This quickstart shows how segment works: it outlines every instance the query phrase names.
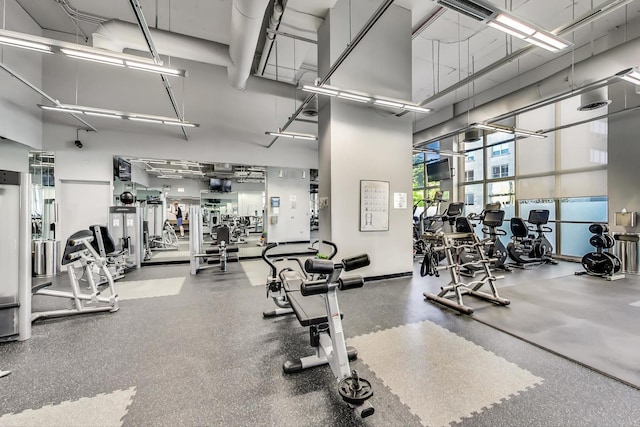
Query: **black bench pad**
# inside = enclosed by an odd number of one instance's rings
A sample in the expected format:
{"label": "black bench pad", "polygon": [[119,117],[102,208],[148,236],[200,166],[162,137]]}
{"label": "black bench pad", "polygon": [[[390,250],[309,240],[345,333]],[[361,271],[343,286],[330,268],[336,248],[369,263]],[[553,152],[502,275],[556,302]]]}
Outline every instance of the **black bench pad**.
{"label": "black bench pad", "polygon": [[322,295],[304,296],[298,291],[287,292],[287,296],[293,310],[302,326],[307,326],[328,323],[326,308],[324,298]]}

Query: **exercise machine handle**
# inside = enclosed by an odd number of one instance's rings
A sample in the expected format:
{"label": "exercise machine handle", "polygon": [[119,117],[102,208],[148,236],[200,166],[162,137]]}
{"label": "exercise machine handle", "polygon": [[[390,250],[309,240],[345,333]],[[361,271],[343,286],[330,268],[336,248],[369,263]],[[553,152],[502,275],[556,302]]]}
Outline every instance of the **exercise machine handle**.
{"label": "exercise machine handle", "polygon": [[333,262],[329,260],[311,258],[306,260],[304,265],[304,269],[307,273],[318,274],[331,274],[334,270],[334,266]]}
{"label": "exercise machine handle", "polygon": [[330,241],[326,240],[317,240],[312,243],[312,249],[315,244],[322,243],[320,244],[325,244],[331,247],[332,252],[326,258],[330,260],[334,258],[337,253],[337,245],[334,243]]}
{"label": "exercise machine handle", "polygon": [[309,296],[313,295],[324,294],[329,291],[329,284],[324,280],[318,280],[320,281],[305,282],[301,284],[300,291],[303,296]]}
{"label": "exercise machine handle", "polygon": [[349,289],[360,288],[364,286],[364,280],[362,276],[352,276],[350,277],[340,278],[338,288],[342,291]]}
{"label": "exercise machine handle", "polygon": [[271,277],[276,277],[277,273],[277,269],[276,267],[271,261],[266,254],[271,249],[279,245],[278,244],[277,242],[271,242],[273,243],[268,243],[267,245],[263,250],[261,255],[264,261],[268,264],[271,271],[270,274]]}
{"label": "exercise machine handle", "polygon": [[349,271],[364,267],[370,265],[370,260],[368,254],[363,253],[363,254],[356,255],[342,260],[342,264],[345,271]]}

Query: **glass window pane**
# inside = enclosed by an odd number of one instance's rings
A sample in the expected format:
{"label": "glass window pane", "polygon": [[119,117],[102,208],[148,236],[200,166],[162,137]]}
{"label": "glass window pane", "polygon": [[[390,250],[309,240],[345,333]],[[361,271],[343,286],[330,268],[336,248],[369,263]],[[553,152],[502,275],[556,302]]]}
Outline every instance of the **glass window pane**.
{"label": "glass window pane", "polygon": [[418,163],[423,163],[425,159],[425,154],[422,152],[418,153],[415,153],[413,156],[413,163],[414,165]]}
{"label": "glass window pane", "polygon": [[502,132],[496,132],[488,135],[486,137],[488,147],[486,148],[488,173],[490,178],[497,178],[515,176],[514,135]]}
{"label": "glass window pane", "polygon": [[[474,142],[465,143],[463,148],[467,151],[465,155],[464,164],[465,178],[468,173],[472,173],[474,181],[483,180],[484,176],[483,171],[483,152],[482,148],[483,144],[482,140]],[[474,151],[469,151],[469,150],[477,149]]]}
{"label": "glass window pane", "polygon": [[[566,170],[607,164],[607,154],[608,124],[607,119],[601,119],[560,130],[560,153],[561,169]],[[580,95],[558,102],[560,124],[574,123],[604,114],[602,109],[587,111],[578,111],[577,109],[581,102]]]}
{"label": "glass window pane", "polygon": [[[591,197],[571,198],[561,199],[560,204],[560,210],[563,221],[607,222],[607,209],[608,205],[606,196],[600,197]],[[590,224],[573,224],[561,223],[561,254],[569,256],[582,256],[587,253],[595,250],[589,243],[591,234],[588,230]]]}
{"label": "glass window pane", "polygon": [[465,212],[467,215],[471,213],[475,213],[479,214],[483,210],[484,206],[483,184],[471,184],[469,185],[465,185],[461,187],[462,191],[462,199],[465,204]]}
{"label": "glass window pane", "polygon": [[[518,175],[524,175],[548,172],[553,172],[555,169],[555,132],[546,133],[547,138],[542,139],[526,138],[520,139],[516,142],[517,148],[517,159]],[[549,129],[555,127],[555,121],[556,105],[552,104],[522,114],[518,116],[517,127],[524,130],[530,130]]]}
{"label": "glass window pane", "polygon": [[413,188],[415,189],[420,188],[424,188],[425,186],[425,167],[424,163],[420,163],[413,166]]}
{"label": "glass window pane", "polygon": [[487,189],[488,193],[487,198],[487,203],[491,203],[500,202],[506,212],[508,207],[514,206],[515,198],[515,183],[512,179],[507,181],[495,182],[488,183]]}

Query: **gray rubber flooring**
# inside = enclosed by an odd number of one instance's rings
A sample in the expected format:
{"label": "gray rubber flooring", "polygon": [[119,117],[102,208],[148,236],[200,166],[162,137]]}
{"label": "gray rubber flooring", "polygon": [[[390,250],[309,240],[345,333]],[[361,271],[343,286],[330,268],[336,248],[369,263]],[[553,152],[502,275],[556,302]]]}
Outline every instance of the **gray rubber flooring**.
{"label": "gray rubber flooring", "polygon": [[[190,277],[187,265],[145,267],[130,273],[116,285],[136,287],[137,298],[122,301],[118,313],[66,318],[35,323],[31,341],[0,344],[0,369],[12,371],[11,375],[0,378],[0,425],[101,425],[90,422],[106,408],[117,422],[105,417],[102,425],[147,426],[413,426],[425,425],[502,426],[640,426],[640,391],[473,320],[425,301],[421,293],[443,281],[418,277],[366,283],[365,288],[338,293],[346,338],[361,345],[360,357],[350,365],[373,384],[375,414],[363,420],[357,418],[338,396],[330,369],[326,366],[287,376],[280,369],[284,360],[312,354],[307,329],[300,327],[294,317],[262,319],[262,310],[272,307],[262,287],[251,285],[240,263],[233,263],[225,274],[212,269]],[[138,295],[154,280],[169,282],[170,278],[184,278],[177,294],[150,292],[147,298]],[[514,297],[511,307],[479,307],[476,313],[490,310],[515,311],[518,306]],[[63,412],[67,421],[53,423],[56,408]],[[511,277],[516,290],[519,277],[536,277],[535,273]],[[473,384],[472,393],[465,392]]]}

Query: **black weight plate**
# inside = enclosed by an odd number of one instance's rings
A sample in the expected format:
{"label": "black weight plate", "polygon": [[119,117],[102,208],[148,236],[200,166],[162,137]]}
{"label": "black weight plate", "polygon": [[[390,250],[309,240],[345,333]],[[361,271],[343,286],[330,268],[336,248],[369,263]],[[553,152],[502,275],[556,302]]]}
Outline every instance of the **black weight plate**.
{"label": "black weight plate", "polygon": [[339,382],[338,387],[339,393],[345,402],[355,405],[360,405],[373,396],[373,392],[371,384],[368,380],[361,378],[358,379],[359,388],[356,390],[353,389],[354,383],[354,377],[346,377]]}
{"label": "black weight plate", "polygon": [[605,244],[604,248],[611,248],[615,245],[615,241],[613,237],[612,236],[608,234],[604,234],[602,237],[604,238]]}
{"label": "black weight plate", "polygon": [[609,254],[603,253],[593,252],[585,255],[582,259],[581,263],[583,267],[588,273],[601,276],[613,274],[612,273],[614,269],[614,265],[611,259],[607,255]]}
{"label": "black weight plate", "polygon": [[607,241],[604,235],[596,234],[598,235],[592,235],[589,240],[589,243],[596,248],[604,248],[606,247]]}
{"label": "black weight plate", "polygon": [[612,272],[614,274],[620,272],[621,268],[621,260],[615,255],[611,253],[607,252],[603,252],[604,255],[610,259],[613,267]]}

